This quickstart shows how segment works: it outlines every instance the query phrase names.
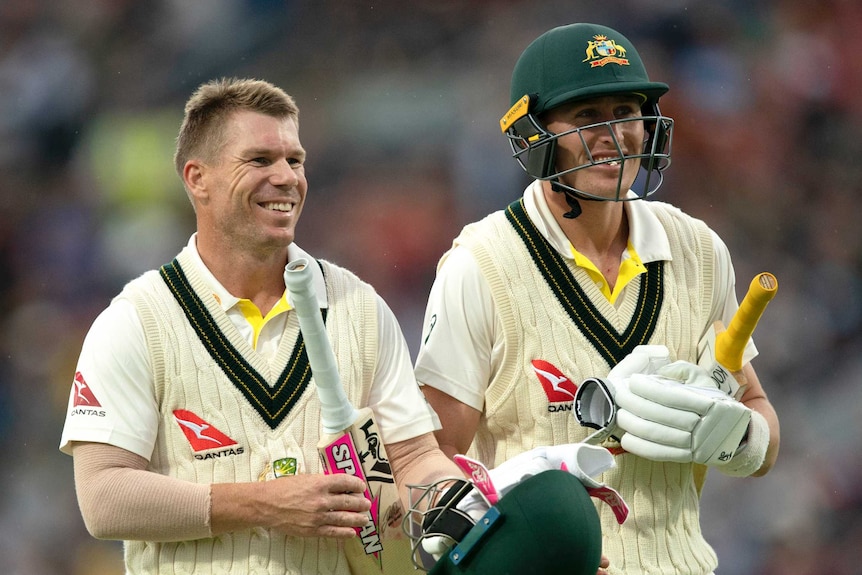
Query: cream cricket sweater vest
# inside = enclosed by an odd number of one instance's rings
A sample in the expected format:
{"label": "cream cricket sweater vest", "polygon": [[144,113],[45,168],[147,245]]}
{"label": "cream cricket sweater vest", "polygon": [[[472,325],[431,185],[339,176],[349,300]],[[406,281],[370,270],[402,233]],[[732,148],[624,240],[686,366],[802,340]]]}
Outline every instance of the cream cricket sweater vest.
{"label": "cream cricket sweater vest", "polygon": [[[260,481],[275,478],[275,470],[296,468],[303,473],[319,473],[321,468],[315,447],[321,432],[319,425],[319,406],[295,313],[291,313],[274,362],[265,360],[241,337],[204,282],[185,251],[172,263],[130,282],[119,296],[135,303],[144,327],[155,378],[155,397],[161,416],[158,437],[148,468],[154,472],[199,483]],[[124,544],[128,573],[172,575],[233,574],[348,574],[347,562],[334,539],[292,538],[260,528],[200,540],[174,543],[129,541]],[[374,290],[347,270],[323,261],[329,306],[325,322],[348,397],[356,405],[367,405],[377,351],[377,310]],[[179,418],[188,422],[196,417],[227,437],[216,447],[195,445],[185,436]]]}
{"label": "cream cricket sweater vest", "polygon": [[[603,375],[638,344],[664,344],[669,348],[673,359],[696,360],[696,345],[709,317],[713,286],[713,248],[711,234],[706,225],[669,205],[652,201],[648,203],[668,233],[673,261],[651,262],[637,289],[629,289],[616,307],[608,302],[586,272],[562,258],[532,224],[520,200],[464,229],[455,242],[470,249],[489,285],[504,333],[504,359],[486,392],[486,406],[470,453],[494,467],[511,457],[536,446],[583,441],[592,430],[580,426],[571,412],[571,401],[550,402],[532,362],[539,359],[549,363],[576,385],[586,377]],[[612,574],[706,574],[717,566],[716,555],[700,534],[698,493],[692,465],[654,462],[625,453],[616,456],[617,466],[599,479],[619,491],[632,510],[625,524],[618,525],[608,505],[597,504],[603,527],[603,552],[610,558]],[[618,442],[607,447],[621,452]]]}

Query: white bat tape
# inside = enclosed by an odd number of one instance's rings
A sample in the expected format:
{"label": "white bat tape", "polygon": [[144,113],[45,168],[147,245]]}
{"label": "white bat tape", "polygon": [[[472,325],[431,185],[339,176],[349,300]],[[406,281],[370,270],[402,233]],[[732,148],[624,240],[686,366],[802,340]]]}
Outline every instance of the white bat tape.
{"label": "white bat tape", "polygon": [[348,428],[357,418],[359,413],[349,401],[344,391],[332,348],[321,316],[313,284],[313,276],[310,262],[303,257],[288,263],[285,269],[284,280],[289,293],[292,306],[296,310],[308,357],[321,405],[321,422],[325,433],[338,433]]}

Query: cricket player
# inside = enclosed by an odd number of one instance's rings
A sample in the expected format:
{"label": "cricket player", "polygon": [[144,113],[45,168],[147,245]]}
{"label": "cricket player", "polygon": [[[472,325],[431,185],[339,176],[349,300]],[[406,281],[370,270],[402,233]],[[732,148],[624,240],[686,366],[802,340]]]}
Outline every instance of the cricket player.
{"label": "cricket player", "polygon": [[621,382],[638,381],[621,405],[618,422],[626,437],[610,436],[601,444],[615,456],[616,465],[599,479],[619,492],[632,510],[628,520],[619,524],[608,506],[599,506],[604,553],[610,560],[610,574],[651,574],[710,575],[719,560],[700,530],[699,497],[705,469],[712,467],[732,476],[761,476],[775,464],[779,442],[779,421],[750,362],[757,349],[750,343],[740,378],[747,386],[740,400],[695,398],[686,386],[667,386],[646,367],[653,363],[675,364],[674,376],[687,383],[703,376],[697,364],[711,361],[698,351],[718,321],[727,323],[737,308],[734,270],[726,244],[705,223],[668,204],[646,199],[659,189],[670,160],[674,121],[660,112],[658,102],[669,86],[650,80],[637,50],[622,33],[602,25],[579,23],[551,29],[530,43],[516,62],[511,81],[511,108],[499,122],[518,163],[534,179],[517,202],[465,227],[441,259],[427,305],[424,332],[415,367],[416,376],[443,426],[436,434],[441,448],[450,456],[465,452],[491,468],[533,447],[581,442],[593,431],[578,424],[571,411],[578,384],[588,377],[606,377],[627,358],[645,358],[641,365],[619,376]]}
{"label": "cricket player", "polygon": [[[202,84],[189,99],[177,142],[176,168],[196,213],[197,230],[174,260],[129,282],[95,321],[85,338],[74,377],[60,449],[73,457],[78,500],[86,526],[96,538],[124,540],[126,573],[139,574],[345,575],[351,571],[343,549],[369,527],[369,513],[400,534],[402,506],[377,509],[362,495],[366,484],[353,474],[323,475],[316,445],[321,434],[320,407],[296,315],[286,296],[284,274],[287,263],[302,258],[312,263],[313,280],[346,393],[353,405],[373,408],[381,437],[389,460],[378,460],[380,450],[361,454],[383,470],[391,468],[396,479],[416,484],[461,473],[438,449],[432,433],[438,424],[416,385],[406,344],[392,311],[370,286],[345,269],[314,258],[295,244],[295,228],[306,199],[305,152],[299,138],[299,111],[293,99],[279,88],[261,80],[223,79]],[[409,545],[405,544],[405,567],[410,569]]]}

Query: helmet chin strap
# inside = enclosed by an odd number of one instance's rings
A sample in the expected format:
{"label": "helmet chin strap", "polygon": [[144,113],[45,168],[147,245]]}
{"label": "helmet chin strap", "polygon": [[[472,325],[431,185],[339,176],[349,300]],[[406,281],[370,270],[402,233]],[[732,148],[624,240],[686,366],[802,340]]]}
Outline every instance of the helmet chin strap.
{"label": "helmet chin strap", "polygon": [[564,213],[563,216],[568,219],[574,219],[581,215],[582,209],[578,199],[585,200],[599,201],[598,199],[578,194],[573,190],[559,183],[558,180],[551,180],[550,182],[552,191],[564,194],[567,203],[570,208],[570,211]]}
{"label": "helmet chin strap", "polygon": [[565,196],[567,203],[571,209],[563,214],[563,217],[570,219],[574,219],[581,215],[582,209],[578,200],[575,196],[565,192]]}

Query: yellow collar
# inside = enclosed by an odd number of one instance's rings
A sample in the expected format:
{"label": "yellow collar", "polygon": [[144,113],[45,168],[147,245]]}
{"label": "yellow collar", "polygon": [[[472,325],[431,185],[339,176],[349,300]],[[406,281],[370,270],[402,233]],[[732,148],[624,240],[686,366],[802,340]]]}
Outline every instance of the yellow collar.
{"label": "yellow collar", "polygon": [[576,265],[584,269],[597,284],[609,302],[613,304],[626,285],[640,274],[646,272],[646,268],[630,241],[627,245],[626,252],[621,261],[616,282],[612,293],[609,287],[608,283],[592,261],[578,251],[570,244],[570,249]]}
{"label": "yellow collar", "polygon": [[266,323],[278,315],[291,309],[291,305],[288,302],[285,293],[267,314],[264,318],[258,308],[250,299],[237,299],[236,305],[253,329],[253,340],[252,345],[256,348],[259,335]]}

